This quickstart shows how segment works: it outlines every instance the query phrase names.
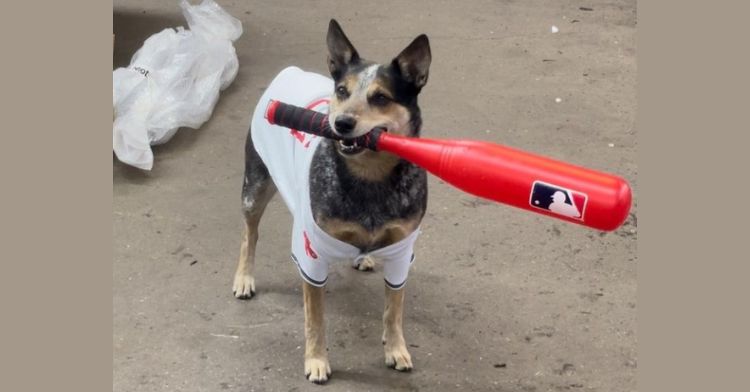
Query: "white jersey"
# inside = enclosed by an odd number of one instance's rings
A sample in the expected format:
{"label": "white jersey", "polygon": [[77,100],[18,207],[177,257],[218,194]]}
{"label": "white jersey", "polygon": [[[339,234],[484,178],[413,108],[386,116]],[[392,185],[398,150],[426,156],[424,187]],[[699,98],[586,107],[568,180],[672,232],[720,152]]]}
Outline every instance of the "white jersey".
{"label": "white jersey", "polygon": [[393,289],[401,288],[405,283],[411,263],[414,259],[413,248],[419,233],[419,228],[397,243],[364,254],[356,247],[330,236],[315,223],[311,209],[309,186],[309,171],[313,155],[322,138],[270,124],[263,115],[270,99],[327,113],[330,95],[334,88],[334,81],[321,75],[304,71],[295,67],[289,67],[280,72],[267,88],[255,109],[252,119],[251,137],[256,150],[265,164],[280,194],[293,216],[292,257],[298,268],[303,279],[312,285],[322,288],[327,280],[329,263],[340,261],[352,262],[356,267],[367,254],[383,264],[385,283]]}

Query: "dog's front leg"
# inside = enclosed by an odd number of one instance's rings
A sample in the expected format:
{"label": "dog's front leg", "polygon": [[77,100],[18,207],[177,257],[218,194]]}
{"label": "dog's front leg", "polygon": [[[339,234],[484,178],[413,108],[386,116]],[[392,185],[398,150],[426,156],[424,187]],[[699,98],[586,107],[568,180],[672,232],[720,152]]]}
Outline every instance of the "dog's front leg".
{"label": "dog's front leg", "polygon": [[409,353],[403,336],[402,323],[403,306],[405,287],[395,290],[385,286],[385,304],[383,318],[384,329],[383,338],[386,365],[400,371],[410,371],[413,367],[411,357]]}
{"label": "dog's front leg", "polygon": [[305,374],[308,379],[314,383],[319,384],[325,383],[331,375],[330,367],[327,356],[324,315],[324,287],[315,287],[304,281],[303,286],[305,321],[305,336],[306,340],[305,353]]}

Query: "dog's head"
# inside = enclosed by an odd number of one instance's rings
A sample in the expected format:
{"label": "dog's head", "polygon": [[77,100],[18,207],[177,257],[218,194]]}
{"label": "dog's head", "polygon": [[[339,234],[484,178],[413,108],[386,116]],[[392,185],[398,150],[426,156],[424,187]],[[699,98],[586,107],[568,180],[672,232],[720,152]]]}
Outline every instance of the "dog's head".
{"label": "dog's head", "polygon": [[[353,139],[366,134],[374,129],[379,128],[391,133],[408,136],[418,136],[421,126],[420,112],[417,103],[417,96],[427,82],[431,56],[428,38],[424,34],[417,37],[399,54],[389,64],[379,64],[362,59],[341,28],[335,20],[331,20],[327,34],[328,58],[328,67],[335,84],[335,90],[331,99],[329,113],[329,120],[333,129],[346,139]],[[349,140],[336,143],[339,153],[347,157],[376,154],[351,143]]]}

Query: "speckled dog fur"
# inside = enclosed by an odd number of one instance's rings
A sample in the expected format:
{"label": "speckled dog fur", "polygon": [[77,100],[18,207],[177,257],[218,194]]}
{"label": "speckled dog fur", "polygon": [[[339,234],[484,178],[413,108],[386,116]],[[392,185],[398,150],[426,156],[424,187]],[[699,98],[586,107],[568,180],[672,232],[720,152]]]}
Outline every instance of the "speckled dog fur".
{"label": "speckled dog fur", "polygon": [[[315,151],[310,170],[310,193],[311,207],[316,223],[330,235],[367,252],[398,242],[418,228],[427,206],[427,178],[424,170],[391,154],[366,150],[330,140],[323,140]],[[388,64],[379,64],[362,59],[335,20],[331,20],[327,37],[329,70],[336,86],[331,98],[329,116],[333,129],[346,138],[353,139],[377,128],[401,135],[419,138],[422,122],[417,97],[427,80],[431,56],[428,39],[425,35],[419,36]],[[242,199],[245,227],[238,266],[234,277],[233,292],[238,299],[249,299],[255,294],[254,263],[259,221],[276,188],[248,133],[245,149],[246,157]],[[303,283],[305,315],[305,376],[314,383],[325,383],[332,374],[328,360],[323,315],[324,289]],[[401,371],[410,371],[413,365],[403,336],[402,323],[404,288],[394,290],[385,286],[385,297],[383,342],[386,365]],[[375,262],[367,256],[357,269],[372,270]]]}

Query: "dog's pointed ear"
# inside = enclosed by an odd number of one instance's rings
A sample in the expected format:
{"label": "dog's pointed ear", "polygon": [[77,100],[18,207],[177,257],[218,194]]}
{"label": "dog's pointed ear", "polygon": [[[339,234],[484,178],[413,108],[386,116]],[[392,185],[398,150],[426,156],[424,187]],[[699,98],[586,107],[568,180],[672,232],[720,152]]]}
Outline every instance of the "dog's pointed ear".
{"label": "dog's pointed ear", "polygon": [[418,93],[425,84],[426,84],[428,77],[431,60],[431,53],[428,38],[424,33],[413,40],[392,62],[393,67],[399,71],[404,80],[412,84],[416,89]]}
{"label": "dog's pointed ear", "polygon": [[331,74],[334,79],[338,79],[347,65],[359,61],[359,56],[356,50],[344,33],[337,21],[331,18],[327,35],[327,44],[329,52],[328,61],[328,67]]}

